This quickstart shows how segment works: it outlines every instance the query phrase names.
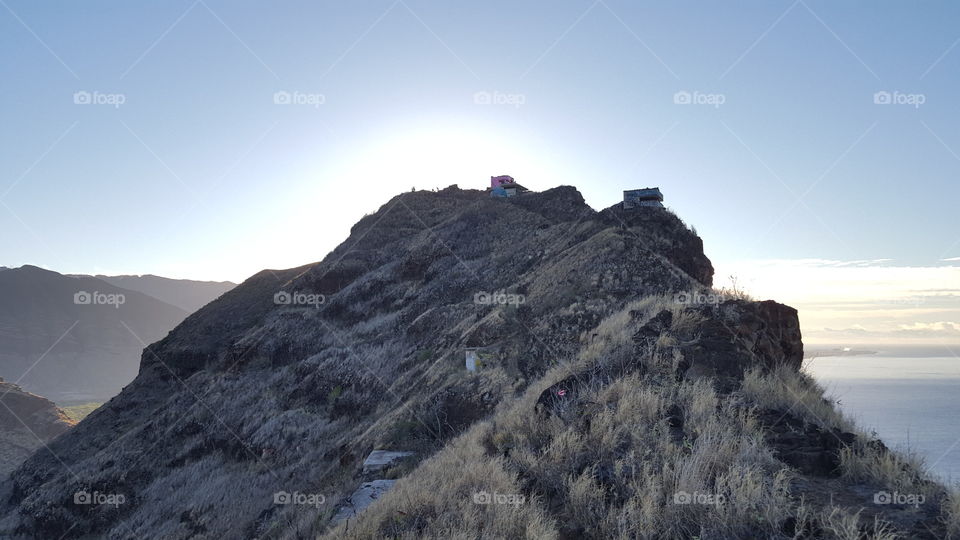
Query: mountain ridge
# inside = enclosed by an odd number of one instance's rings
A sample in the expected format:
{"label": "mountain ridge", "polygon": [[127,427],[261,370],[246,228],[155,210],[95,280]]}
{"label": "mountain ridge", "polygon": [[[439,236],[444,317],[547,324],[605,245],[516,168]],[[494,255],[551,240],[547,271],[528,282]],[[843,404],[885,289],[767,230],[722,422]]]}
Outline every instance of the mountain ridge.
{"label": "mountain ridge", "polygon": [[190,314],[234,287],[235,283],[228,281],[210,281],[168,278],[151,274],[133,275],[106,275],[98,274],[93,277],[122,288],[138,291],[180,308]]}
{"label": "mountain ridge", "polygon": [[[165,337],[145,348],[137,378],[122,392],[50,445],[55,456],[36,453],[0,487],[1,532],[17,537],[52,535],[163,538],[230,537],[291,538],[328,532],[335,536],[441,537],[449,534],[560,537],[587,536],[591,523],[578,509],[599,507],[595,525],[615,532],[620,505],[640,504],[628,481],[645,463],[665,469],[642,477],[666,486],[674,467],[691,467],[693,457],[712,464],[693,479],[728,490],[733,477],[756,481],[770,523],[656,502],[665,537],[699,527],[717,534],[743,531],[769,536],[832,527],[825,509],[813,507],[817,522],[800,522],[801,510],[785,493],[788,469],[812,483],[791,488],[821,502],[813,482],[837,481],[844,451],[866,461],[866,452],[810,383],[796,374],[803,352],[796,310],[773,302],[755,302],[711,290],[713,269],[699,238],[668,210],[656,208],[592,210],[574,187],[565,186],[503,200],[453,186],[438,191],[401,193],[353,226],[349,238],[318,262],[287,270],[263,270],[188,317]],[[363,458],[373,449],[409,450],[415,458],[383,474],[399,476],[397,487],[358,518],[331,530],[330,518],[360,483]],[[532,502],[520,508],[476,504],[468,490],[512,489]],[[124,495],[125,505],[93,508],[74,505],[69,497],[82,489]],[[829,423],[794,414],[781,399],[797,390]],[[313,508],[276,502],[280,493],[322,494],[327,506]],[[576,446],[572,440],[590,440],[592,417],[625,440]],[[489,354],[481,370],[465,370],[464,352],[479,347]],[[596,494],[593,477],[617,497],[574,501],[571,494]],[[806,430],[812,450],[799,449],[790,434],[795,424]],[[892,513],[907,529],[932,518]],[[575,452],[552,458],[548,448],[566,444]],[[721,299],[704,305],[690,302],[708,292]],[[563,489],[565,473],[581,484]],[[629,439],[649,432],[653,442]],[[792,386],[770,391],[782,379]],[[756,406],[772,415],[753,417]]]}

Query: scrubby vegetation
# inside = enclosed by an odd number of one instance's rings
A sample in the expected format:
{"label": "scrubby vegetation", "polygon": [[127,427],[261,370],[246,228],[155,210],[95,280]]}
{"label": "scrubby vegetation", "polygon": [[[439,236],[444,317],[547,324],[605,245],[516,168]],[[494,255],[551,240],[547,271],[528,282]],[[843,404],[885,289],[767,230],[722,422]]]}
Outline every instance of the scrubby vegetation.
{"label": "scrubby vegetation", "polygon": [[62,408],[70,418],[77,422],[82,420],[96,409],[102,405],[102,402],[89,402],[79,404],[64,406]]}
{"label": "scrubby vegetation", "polygon": [[[780,461],[757,411],[770,409],[784,416],[797,415],[803,422],[824,429],[850,430],[852,426],[824,395],[822,388],[807,375],[782,366],[750,369],[736,392],[719,394],[709,379],[690,381],[666,376],[673,364],[656,350],[643,359],[646,369],[623,370],[625,351],[633,345],[627,340],[650,315],[666,308],[678,313],[681,329],[696,322],[696,317],[657,296],[635,302],[602,320],[582,353],[566,365],[556,366],[521,396],[502,405],[490,420],[479,423],[424,464],[356,522],[330,532],[330,537],[364,538],[387,537],[410,538],[474,537],[579,538],[779,538],[898,539],[895,527],[877,514],[835,505],[828,493],[800,493],[803,472]],[[923,491],[932,503],[956,504],[954,498],[943,497],[942,489],[921,478],[919,465],[857,434],[854,445],[840,448],[841,470],[837,474],[863,488]],[[536,409],[544,393],[574,373],[594,373],[578,392],[567,391],[555,397],[549,413]],[[473,497],[479,493],[513,494],[523,498],[523,504],[477,504]]]}
{"label": "scrubby vegetation", "polygon": [[828,428],[850,431],[854,429],[853,424],[826,398],[824,389],[806,373],[781,366],[769,371],[753,369],[745,373],[740,393],[754,406],[761,409],[782,410],[800,417],[806,422]]}
{"label": "scrubby vegetation", "polygon": [[946,526],[946,530],[949,538],[960,538],[960,491],[955,487],[950,491],[943,504],[944,521]]}

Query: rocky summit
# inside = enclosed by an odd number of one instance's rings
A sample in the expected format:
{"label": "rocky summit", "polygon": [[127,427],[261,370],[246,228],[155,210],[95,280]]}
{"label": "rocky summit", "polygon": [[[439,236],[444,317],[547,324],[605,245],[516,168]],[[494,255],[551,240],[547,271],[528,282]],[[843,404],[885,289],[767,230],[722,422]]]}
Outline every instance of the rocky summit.
{"label": "rocky summit", "polygon": [[[0,536],[16,538],[314,538],[319,536],[364,538],[852,538],[893,532],[932,539],[946,534],[937,505],[883,504],[874,494],[897,491],[940,502],[945,493],[908,462],[848,424],[800,369],[803,349],[796,310],[772,301],[756,302],[736,292],[712,290],[713,269],[699,237],[665,207],[591,209],[573,186],[500,198],[455,187],[400,194],[352,227],[350,237],[320,262],[293,269],[262,271],[184,320],[170,335],[144,349],[138,376],[120,394],[26,461],[0,489]],[[373,468],[368,460],[374,451],[403,457]]]}

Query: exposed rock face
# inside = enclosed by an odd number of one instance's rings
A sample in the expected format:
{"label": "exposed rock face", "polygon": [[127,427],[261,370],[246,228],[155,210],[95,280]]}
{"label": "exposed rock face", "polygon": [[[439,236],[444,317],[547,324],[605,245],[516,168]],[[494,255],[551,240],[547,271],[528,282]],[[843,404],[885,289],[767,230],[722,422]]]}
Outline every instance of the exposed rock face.
{"label": "exposed rock face", "polygon": [[4,476],[19,465],[32,453],[74,425],[73,421],[51,401],[39,396],[25,392],[19,386],[0,379],[0,475]]}
{"label": "exposed rock face", "polygon": [[[767,441],[776,453],[779,459],[808,475],[823,477],[838,477],[840,473],[840,450],[845,446],[852,446],[856,438],[854,434],[835,429],[826,430],[806,422],[795,416],[782,411],[766,410],[758,414],[759,421],[767,427]],[[886,450],[878,440],[874,443]]]}
{"label": "exposed rock face", "polygon": [[704,285],[709,286],[713,284],[714,269],[711,262],[704,254],[702,241],[696,234],[676,234],[680,231],[686,230],[686,226],[675,214],[663,208],[647,207],[624,209],[620,203],[602,211],[601,215],[614,223],[618,223],[629,230],[644,230],[644,237],[657,244],[656,249],[661,252],[682,270]]}
{"label": "exposed rock face", "polygon": [[795,309],[772,301],[754,302],[730,300],[717,305],[696,306],[689,314],[697,320],[678,328],[671,312],[665,311],[657,315],[634,336],[635,341],[644,351],[657,346],[657,339],[666,331],[672,331],[678,343],[660,347],[665,349],[676,348],[682,353],[683,361],[679,363],[677,375],[681,377],[705,376],[739,379],[747,368],[758,366],[772,368],[783,364],[797,371],[802,364],[803,350],[798,315]]}
{"label": "exposed rock face", "polygon": [[[719,388],[729,390],[736,388],[746,370],[755,367],[770,369],[783,365],[795,370],[800,368],[803,352],[798,316],[796,309],[771,301],[756,302],[741,300],[729,300],[717,305],[692,306],[682,312],[683,321],[670,310],[662,310],[647,321],[634,335],[635,351],[630,361],[611,371],[609,367],[596,366],[584,372],[574,373],[544,390],[537,401],[537,411],[552,413],[558,405],[575,398],[584,385],[589,385],[599,378],[619,377],[634,372],[645,372],[649,367],[643,363],[654,355],[677,359],[673,375],[677,380],[707,377],[718,382]],[[664,342],[662,336],[669,336],[669,340]]]}

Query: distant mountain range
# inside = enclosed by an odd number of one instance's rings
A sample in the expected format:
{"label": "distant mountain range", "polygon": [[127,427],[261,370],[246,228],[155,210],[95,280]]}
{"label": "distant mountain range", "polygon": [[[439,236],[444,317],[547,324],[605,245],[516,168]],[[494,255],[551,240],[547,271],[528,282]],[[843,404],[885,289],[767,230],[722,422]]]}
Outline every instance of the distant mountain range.
{"label": "distant mountain range", "polygon": [[189,313],[194,312],[222,294],[235,287],[235,283],[225,281],[221,282],[199,281],[168,278],[147,274],[145,275],[126,275],[112,276],[100,275],[92,276],[118,287],[140,292],[182,309]]}
{"label": "distant mountain range", "polygon": [[113,396],[136,376],[143,347],[162,338],[192,312],[234,286],[228,282],[204,282],[171,279],[154,276],[103,276],[67,275],[28,265],[0,271],[0,375],[25,389],[60,403],[75,401],[102,401]]}

